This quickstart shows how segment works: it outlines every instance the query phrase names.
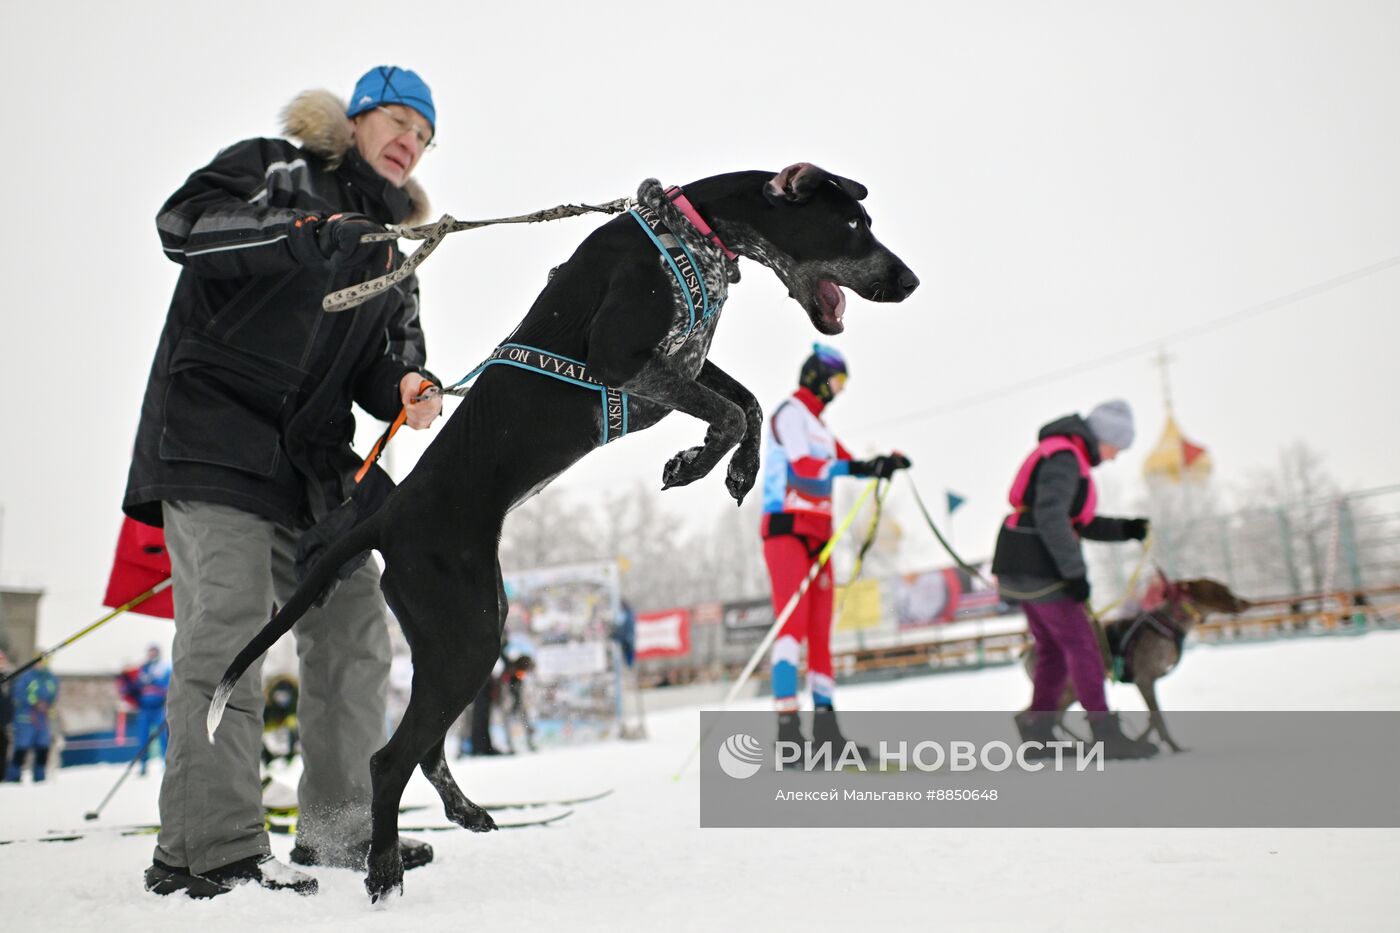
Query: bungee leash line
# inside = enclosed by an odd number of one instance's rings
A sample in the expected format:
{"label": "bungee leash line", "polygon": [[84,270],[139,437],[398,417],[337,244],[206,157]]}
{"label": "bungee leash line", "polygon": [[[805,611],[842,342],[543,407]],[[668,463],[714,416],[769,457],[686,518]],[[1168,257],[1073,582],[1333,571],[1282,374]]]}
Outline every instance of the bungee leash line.
{"label": "bungee leash line", "polygon": [[324,297],[322,305],[326,312],[337,312],[358,306],[408,278],[448,234],[492,225],[537,223],[594,213],[616,214],[628,209],[629,198],[620,198],[600,205],[580,204],[565,204],[518,216],[471,221],[459,221],[445,213],[437,223],[415,226],[391,225],[383,232],[370,233],[360,237],[363,243],[384,242],[398,239],[423,240],[423,244],[396,269],[382,276],[332,292]]}
{"label": "bungee leash line", "polygon": [[[990,579],[976,567],[967,562],[958,555],[944,537],[933,520],[911,476],[908,481],[919,509],[927,525],[943,548],[961,569],[1001,593],[1019,601],[1040,599],[1064,588],[1067,583],[1060,581],[1038,590],[1027,592],[1012,590]],[[1150,534],[1142,543],[1142,551],[1137,565],[1131,574],[1123,593],[1117,600],[1097,610],[1085,607],[1097,624],[1100,617],[1121,605],[1135,589],[1150,552],[1151,538]]]}
{"label": "bungee leash line", "polygon": [[943,548],[955,562],[957,566],[989,587],[1015,599],[1023,601],[1042,598],[1063,589],[1066,584],[1061,581],[1035,591],[1025,592],[1012,590],[1002,587],[982,573],[977,567],[967,562],[957,554],[938,528],[931,516],[911,476],[908,481],[917,504],[927,525]]}

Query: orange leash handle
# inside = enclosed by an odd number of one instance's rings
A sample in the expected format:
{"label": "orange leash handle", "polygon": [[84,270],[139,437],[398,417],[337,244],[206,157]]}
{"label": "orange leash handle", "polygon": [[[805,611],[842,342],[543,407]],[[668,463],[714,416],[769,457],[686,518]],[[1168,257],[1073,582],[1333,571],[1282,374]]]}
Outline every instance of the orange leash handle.
{"label": "orange leash handle", "polygon": [[[407,409],[406,405],[399,413],[386,431],[376,442],[355,475],[354,481],[358,484],[382,455],[384,449],[397,431],[406,423]],[[417,397],[422,398],[434,384],[424,379],[420,384],[417,391]]]}

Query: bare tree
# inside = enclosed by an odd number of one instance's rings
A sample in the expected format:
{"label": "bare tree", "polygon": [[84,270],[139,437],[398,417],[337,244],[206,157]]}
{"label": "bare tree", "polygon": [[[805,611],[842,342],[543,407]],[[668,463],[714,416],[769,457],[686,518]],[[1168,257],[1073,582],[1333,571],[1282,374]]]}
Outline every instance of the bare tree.
{"label": "bare tree", "polygon": [[1267,558],[1280,573],[1283,582],[1295,593],[1305,589],[1320,593],[1327,584],[1328,568],[1335,554],[1331,539],[1338,533],[1338,484],[1327,470],[1322,453],[1300,439],[1281,450],[1277,466],[1269,470],[1255,472],[1241,490],[1241,501],[1259,514],[1263,528],[1273,525],[1278,537],[1270,542],[1271,535],[1260,533],[1254,543],[1254,559]]}
{"label": "bare tree", "polygon": [[574,502],[566,491],[547,489],[511,513],[506,518],[501,539],[500,558],[502,565],[507,571],[539,568],[574,562],[600,559],[606,556],[600,546],[596,518],[586,504]]}
{"label": "bare tree", "polygon": [[705,532],[697,537],[694,545],[698,574],[692,585],[698,592],[700,601],[720,601],[762,596],[767,592],[767,578],[759,530],[761,505],[757,497],[753,495],[742,508],[726,508],[721,510]]}
{"label": "bare tree", "polygon": [[619,559],[624,569],[622,584],[624,593],[636,608],[644,610],[674,606],[689,592],[692,544],[685,539],[684,523],[664,506],[660,493],[638,482],[629,489],[620,491],[606,498],[600,520],[603,528],[602,537],[610,551],[607,556]]}
{"label": "bare tree", "polygon": [[[1231,528],[1219,492],[1213,483],[1194,481],[1174,482],[1153,477],[1146,482],[1146,496],[1138,501],[1138,510],[1151,519],[1155,562],[1172,577],[1215,576],[1228,582],[1232,575],[1234,556],[1230,543]],[[1117,561],[1123,560],[1121,550],[1115,552]]]}

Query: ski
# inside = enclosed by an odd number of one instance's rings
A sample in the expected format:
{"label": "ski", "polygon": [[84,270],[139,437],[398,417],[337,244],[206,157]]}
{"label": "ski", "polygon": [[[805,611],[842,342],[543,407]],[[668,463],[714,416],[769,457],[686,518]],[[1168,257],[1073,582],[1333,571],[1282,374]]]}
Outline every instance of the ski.
{"label": "ski", "polygon": [[[538,817],[528,817],[496,820],[496,829],[512,829],[550,825],[561,821],[569,817],[575,812],[571,809],[566,809],[560,812]],[[445,825],[419,826],[408,826],[400,827],[400,832],[439,832],[449,830],[461,830],[455,823]]]}
{"label": "ski", "polygon": [[[0,839],[0,846],[25,842],[67,842],[102,833],[123,836],[152,835],[159,831],[159,824],[133,824],[124,826],[90,827],[72,831],[54,831],[44,836],[25,838]],[[574,797],[493,802],[482,805],[484,809],[494,812],[552,807],[571,807],[603,799],[613,794],[615,789],[609,788],[598,792]],[[288,834],[294,831],[297,808],[293,807],[266,808],[269,832]],[[540,818],[496,821],[499,828],[515,828],[550,824],[563,819],[573,812],[569,811]],[[440,826],[401,827],[405,832],[430,832],[458,828],[454,823]],[[400,814],[432,809],[431,804],[401,805]]]}
{"label": "ski", "polygon": [[[603,799],[615,792],[610,788],[592,794],[574,797],[494,802],[481,804],[482,808],[492,812],[505,810],[526,809],[554,806],[570,807]],[[266,807],[265,810],[271,818],[295,818],[298,813],[298,807]],[[434,808],[437,804],[417,804],[413,805],[401,805],[399,809],[400,814]]]}
{"label": "ski", "polygon": [[563,806],[568,807],[600,800],[609,796],[614,793],[614,789],[610,788],[590,795],[569,798],[564,798],[529,800],[509,802],[497,802],[482,804],[483,808],[489,811],[535,808],[549,806]]}
{"label": "ski", "polygon": [[[265,813],[269,819],[278,818],[294,818],[298,815],[299,809],[296,805],[285,807],[264,807]],[[402,805],[398,808],[400,814],[430,809],[432,805],[426,804],[415,804],[413,805]]]}
{"label": "ski", "polygon": [[36,837],[0,839],[0,846],[20,843],[41,842],[67,842],[76,841],[97,834],[113,834],[121,836],[155,835],[160,829],[159,824],[136,824],[127,826],[99,827],[70,832],[53,831],[48,835]]}
{"label": "ski", "polygon": [[[529,817],[496,820],[496,829],[512,829],[550,825],[565,819],[573,814],[573,809],[567,809],[560,812],[538,817]],[[461,827],[453,823],[444,824],[403,826],[398,827],[400,833],[423,833],[461,830]],[[296,830],[295,820],[287,822],[271,822],[268,827],[269,832],[281,835],[294,835]]]}
{"label": "ski", "polygon": [[[91,836],[110,834],[123,837],[154,835],[159,832],[160,824],[135,824],[126,826],[98,827],[75,832],[55,832],[41,837],[0,839],[0,846],[23,843],[46,843],[78,841]],[[563,820],[573,814],[572,808],[538,817],[503,818],[496,821],[497,829],[511,829],[550,825]],[[294,835],[296,828],[295,820],[269,820],[267,830],[271,833],[281,835]],[[455,824],[450,823],[438,825],[399,826],[400,832],[439,832],[461,829]],[[546,804],[532,804],[529,806],[543,806]]]}

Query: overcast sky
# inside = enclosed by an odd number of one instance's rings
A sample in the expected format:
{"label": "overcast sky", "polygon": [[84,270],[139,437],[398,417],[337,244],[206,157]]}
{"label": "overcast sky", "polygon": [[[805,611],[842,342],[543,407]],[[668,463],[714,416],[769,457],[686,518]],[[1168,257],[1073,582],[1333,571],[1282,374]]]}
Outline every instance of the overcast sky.
{"label": "overcast sky", "polygon": [[[851,360],[852,380],[827,421],[857,453],[903,448],[927,496],[951,487],[970,499],[958,518],[958,542],[973,553],[989,551],[1009,480],[1045,420],[1120,395],[1139,413],[1139,444],[1101,473],[1125,502],[1135,498],[1142,458],[1162,428],[1162,396],[1150,349],[1121,353],[1110,364],[977,405],[951,403],[1155,341],[1400,255],[1400,6],[1389,2],[776,3],[765,0],[695,4],[248,3],[2,3],[5,144],[0,150],[10,214],[2,232],[3,326],[0,580],[43,588],[41,641],[51,644],[99,616],[141,396],[178,268],[162,256],[153,217],[184,177],[234,140],[277,133],[279,109],[300,90],[326,86],[344,97],[366,67],[391,62],[419,70],[436,94],[440,145],[417,170],[437,210],[475,219],[631,194],[645,176],[676,184],[722,172],[811,161],[867,184],[876,233],[920,275],[923,287],[901,306],[851,301],[839,346]],[[1395,444],[1400,267],[1393,267],[1169,346],[1178,417],[1190,438],[1209,447],[1225,486],[1271,464],[1285,442],[1306,437],[1346,487],[1400,481]],[[458,233],[422,269],[431,368],[448,379],[465,373],[513,328],[554,266],[599,222],[583,218],[547,226]],[[731,296],[711,357],[772,407],[789,389],[816,333],[771,274],[749,261]],[[585,496],[637,478],[656,486],[666,457],[702,437],[700,423],[679,416],[593,455],[557,482]],[[60,669],[131,660],[169,624],[129,619],[71,649]],[[700,520],[727,502],[719,475],[666,496],[675,510]],[[408,466],[429,437],[395,440],[397,466]]]}

